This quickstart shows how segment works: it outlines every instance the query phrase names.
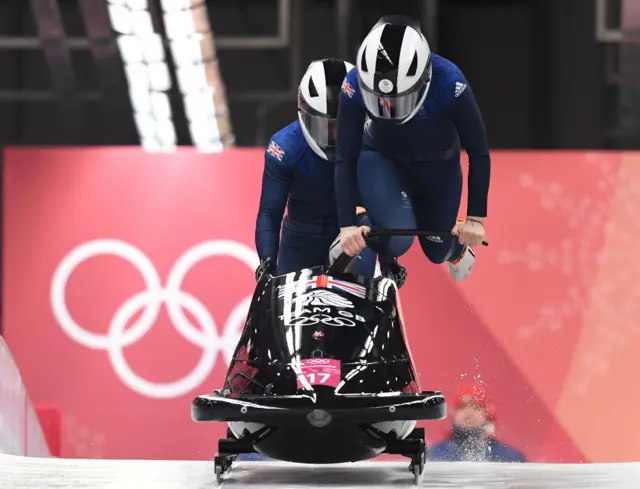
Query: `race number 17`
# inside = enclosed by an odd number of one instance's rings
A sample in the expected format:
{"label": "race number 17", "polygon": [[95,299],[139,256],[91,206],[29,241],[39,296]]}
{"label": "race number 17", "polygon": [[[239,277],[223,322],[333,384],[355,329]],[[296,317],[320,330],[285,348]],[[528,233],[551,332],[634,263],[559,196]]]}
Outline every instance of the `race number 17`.
{"label": "race number 17", "polygon": [[327,373],[308,373],[306,374],[302,374],[309,383],[311,385],[326,384],[329,379],[330,379],[332,375]]}

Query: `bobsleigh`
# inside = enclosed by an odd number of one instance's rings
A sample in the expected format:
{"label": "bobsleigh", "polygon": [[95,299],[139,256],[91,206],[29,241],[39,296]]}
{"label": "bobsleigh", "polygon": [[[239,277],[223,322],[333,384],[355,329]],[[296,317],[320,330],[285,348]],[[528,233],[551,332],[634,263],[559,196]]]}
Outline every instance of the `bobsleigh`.
{"label": "bobsleigh", "polygon": [[420,483],[427,458],[424,429],[416,428],[417,420],[438,420],[446,417],[446,400],[440,391],[421,391],[406,338],[399,295],[395,282],[384,277],[366,278],[347,272],[353,259],[343,254],[329,267],[318,267],[274,277],[264,277],[257,285],[243,331],[227,373],[223,388],[195,398],[192,403],[192,419],[197,422],[228,422],[233,436],[219,440],[215,464],[216,477],[219,483],[239,454],[256,452],[280,461],[314,464],[330,464],[368,460],[384,453],[408,456],[415,483]]}

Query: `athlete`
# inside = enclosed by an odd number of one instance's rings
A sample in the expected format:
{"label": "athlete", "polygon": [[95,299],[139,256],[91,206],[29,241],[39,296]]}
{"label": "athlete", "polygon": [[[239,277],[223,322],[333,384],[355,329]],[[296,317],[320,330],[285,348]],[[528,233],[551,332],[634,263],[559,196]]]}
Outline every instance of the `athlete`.
{"label": "athlete", "polygon": [[[266,150],[261,196],[255,234],[256,248],[261,261],[255,275],[258,281],[266,274],[282,274],[326,264],[330,248],[339,231],[336,203],[334,195],[334,162],[336,158],[336,120],[340,89],[346,73],[354,67],[349,63],[335,59],[313,61],[303,76],[298,90],[298,120],[274,134]],[[406,270],[393,258],[385,258],[381,263],[381,273],[401,287],[406,279]],[[364,276],[374,276],[376,253],[365,247],[360,254],[353,271]],[[358,224],[370,225],[364,208],[354,206],[351,211]],[[264,456],[257,454],[242,454],[238,460],[267,460]],[[226,437],[236,438],[229,428]],[[283,223],[285,206],[288,211]]]}
{"label": "athlete", "polygon": [[[469,84],[458,67],[450,61],[431,52],[418,22],[403,16],[382,17],[365,38],[357,54],[356,67],[347,74],[341,90],[338,119],[338,159],[335,166],[335,187],[340,226],[340,242],[345,252],[352,257],[366,245],[363,235],[370,229],[359,225],[352,211],[360,197],[371,221],[377,228],[425,229],[451,232],[451,237],[420,237],[423,252],[433,264],[448,262],[451,278],[462,281],[470,272],[476,258],[472,248],[483,242],[490,176],[490,155],[484,123]],[[469,158],[467,218],[457,223],[462,190],[460,146],[465,148]],[[369,243],[381,253],[397,257],[409,250],[413,237],[393,237],[382,243]]]}
{"label": "athlete", "polygon": [[[266,150],[261,196],[255,236],[257,250],[261,263],[255,273],[258,280],[265,274],[284,274],[303,269],[327,264],[330,245],[340,233],[334,191],[334,162],[336,158],[336,121],[340,91],[345,75],[354,66],[338,59],[325,59],[312,62],[303,76],[298,90],[298,120],[274,134]],[[391,256],[379,261],[382,275],[393,279],[400,288],[406,279],[406,270]],[[353,272],[370,277],[374,275],[376,255],[370,248],[363,249],[354,266]],[[350,212],[355,223],[370,225],[364,208],[356,210],[357,198]],[[283,221],[285,206],[288,213]]]}

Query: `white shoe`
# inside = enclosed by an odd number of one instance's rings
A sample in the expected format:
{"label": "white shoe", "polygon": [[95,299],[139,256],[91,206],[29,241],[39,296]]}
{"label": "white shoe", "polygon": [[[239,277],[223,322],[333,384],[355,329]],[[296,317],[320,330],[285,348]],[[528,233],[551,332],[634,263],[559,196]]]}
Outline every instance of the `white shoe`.
{"label": "white shoe", "polygon": [[460,258],[452,262],[448,262],[449,273],[452,279],[456,281],[460,281],[466,278],[470,273],[475,261],[475,254],[471,247],[467,246],[464,250]]}

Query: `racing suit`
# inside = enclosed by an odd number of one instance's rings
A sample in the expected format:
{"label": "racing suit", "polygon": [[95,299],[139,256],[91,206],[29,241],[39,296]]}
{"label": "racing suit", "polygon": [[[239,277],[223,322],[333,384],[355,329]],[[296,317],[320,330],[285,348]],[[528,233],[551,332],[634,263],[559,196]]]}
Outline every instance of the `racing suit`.
{"label": "racing suit", "polygon": [[[471,88],[458,67],[443,57],[432,54],[432,76],[429,91],[421,107],[413,118],[402,124],[395,124],[368,117],[358,84],[356,69],[352,69],[346,76],[340,96],[338,116],[338,160],[335,166],[335,185],[340,227],[357,225],[352,210],[360,197],[373,224],[379,228],[424,229],[447,232],[456,224],[461,200],[463,179],[460,161],[460,146],[464,147],[469,157],[467,216],[486,217],[490,174],[490,156],[485,127]],[[442,238],[436,237],[420,237],[420,245],[431,262],[438,263],[454,260],[465,252],[455,236]],[[380,252],[397,257],[407,252],[413,241],[413,237],[394,237],[385,242]]]}
{"label": "racing suit", "polygon": [[[277,265],[277,274],[285,274],[302,269],[326,264],[330,246],[339,233],[339,229],[334,190],[334,164],[323,159],[310,148],[303,135],[299,122],[295,121],[273,135],[265,154],[265,162],[259,211],[257,218],[255,238],[257,251],[262,262],[268,260]],[[371,277],[375,273],[376,254],[367,247],[354,265],[353,271],[358,274]],[[366,223],[366,216],[357,217],[355,204],[351,210],[355,222]],[[287,212],[283,221],[286,206]]]}

